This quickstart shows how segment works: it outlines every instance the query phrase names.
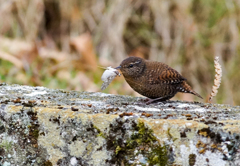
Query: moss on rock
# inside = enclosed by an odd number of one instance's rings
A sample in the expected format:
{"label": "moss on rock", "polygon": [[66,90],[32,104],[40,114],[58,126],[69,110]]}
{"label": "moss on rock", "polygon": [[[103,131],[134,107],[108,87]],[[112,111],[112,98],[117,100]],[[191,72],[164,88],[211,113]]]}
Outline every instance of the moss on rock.
{"label": "moss on rock", "polygon": [[[157,139],[154,135],[152,130],[147,127],[146,127],[144,123],[140,121],[136,122],[135,120],[128,120],[124,122],[124,121],[119,119],[115,122],[119,125],[123,125],[123,121],[125,125],[128,123],[130,127],[129,129],[133,132],[126,133],[124,132],[120,132],[121,136],[117,135],[116,134],[113,138],[110,131],[110,134],[108,138],[107,136],[109,150],[113,149],[115,152],[110,162],[113,164],[119,164],[130,165],[139,163],[143,165],[146,165],[147,163],[151,165],[156,165],[156,164],[161,166],[169,164],[168,163],[168,147],[165,145],[160,145],[160,144]],[[118,133],[118,126],[116,125],[111,129]],[[137,158],[135,157],[138,156]]]}

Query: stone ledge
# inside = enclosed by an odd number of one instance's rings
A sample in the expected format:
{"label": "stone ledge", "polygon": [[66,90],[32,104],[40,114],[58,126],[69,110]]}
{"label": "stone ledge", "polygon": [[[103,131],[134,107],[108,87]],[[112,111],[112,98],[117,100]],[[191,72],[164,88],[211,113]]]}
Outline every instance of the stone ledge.
{"label": "stone ledge", "polygon": [[240,165],[240,153],[239,149],[240,143],[240,107],[234,107],[227,105],[210,104],[194,102],[171,101],[146,105],[142,102],[142,98],[137,98],[126,96],[121,96],[99,93],[81,92],[49,89],[42,87],[36,87],[1,84],[0,89],[0,162],[6,165],[101,165],[206,165],[216,166],[227,165]]}

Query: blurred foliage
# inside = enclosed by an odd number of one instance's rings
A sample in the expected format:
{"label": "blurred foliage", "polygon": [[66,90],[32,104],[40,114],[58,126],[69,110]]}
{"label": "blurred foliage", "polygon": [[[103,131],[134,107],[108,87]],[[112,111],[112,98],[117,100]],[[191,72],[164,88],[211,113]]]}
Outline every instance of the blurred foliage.
{"label": "blurred foliage", "polygon": [[[180,72],[186,78],[193,89],[207,99],[211,91],[215,73],[214,68],[214,57],[219,55],[223,69],[223,76],[218,95],[214,98],[212,102],[240,105],[240,94],[239,90],[240,74],[239,65],[240,61],[239,48],[240,2],[236,0],[184,0],[180,1],[172,0],[117,0],[113,1],[105,0],[70,0],[66,1],[48,0],[0,0],[0,13],[1,17],[0,26],[0,75],[1,82],[23,84],[83,91],[100,91],[101,83],[101,77],[103,70],[97,66],[118,66],[121,61],[128,56],[137,56],[166,63]],[[104,92],[116,94],[137,95],[126,83],[122,77],[115,79]],[[191,100],[197,99],[192,95],[186,94],[178,94],[174,99]]]}

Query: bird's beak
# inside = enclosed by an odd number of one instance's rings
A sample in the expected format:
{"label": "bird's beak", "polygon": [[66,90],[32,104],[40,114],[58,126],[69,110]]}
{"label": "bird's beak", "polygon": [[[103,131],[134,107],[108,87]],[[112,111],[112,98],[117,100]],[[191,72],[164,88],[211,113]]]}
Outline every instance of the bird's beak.
{"label": "bird's beak", "polygon": [[117,70],[121,68],[121,66],[119,66],[114,69],[118,69]]}

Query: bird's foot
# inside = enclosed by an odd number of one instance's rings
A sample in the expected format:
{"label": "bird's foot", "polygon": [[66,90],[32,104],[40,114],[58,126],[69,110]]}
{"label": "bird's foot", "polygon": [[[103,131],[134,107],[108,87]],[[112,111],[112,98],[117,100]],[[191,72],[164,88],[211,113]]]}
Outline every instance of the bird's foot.
{"label": "bird's foot", "polygon": [[147,98],[146,105],[148,105],[154,102],[161,101],[166,101],[164,97],[158,97],[160,98],[153,99]]}
{"label": "bird's foot", "polygon": [[148,105],[158,100],[147,98],[149,100],[144,101],[146,102],[146,105]]}
{"label": "bird's foot", "polygon": [[155,102],[164,102],[168,100],[169,99],[164,97],[160,97],[158,98],[152,99],[148,98],[140,99],[140,101],[146,103],[144,104],[148,105]]}

